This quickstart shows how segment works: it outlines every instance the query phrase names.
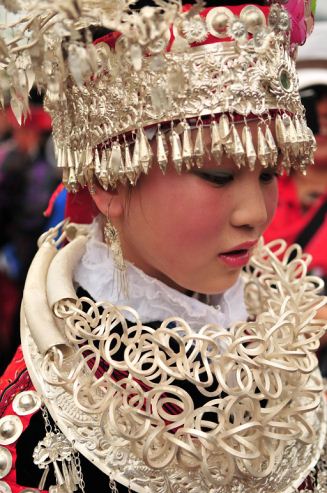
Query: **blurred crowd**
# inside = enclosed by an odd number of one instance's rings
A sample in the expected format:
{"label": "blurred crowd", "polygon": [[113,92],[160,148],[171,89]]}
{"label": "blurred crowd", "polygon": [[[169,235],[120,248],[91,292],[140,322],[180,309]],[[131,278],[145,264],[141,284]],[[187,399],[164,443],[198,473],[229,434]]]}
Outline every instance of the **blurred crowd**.
{"label": "blurred crowd", "polygon": [[59,182],[60,178],[56,168],[51,137],[51,121],[49,115],[42,109],[42,100],[35,94],[31,104],[30,114],[20,127],[10,107],[0,113],[0,356],[0,374],[6,366],[19,343],[19,313],[23,287],[28,268],[37,248],[37,239],[47,226],[47,219],[43,213],[47,206],[49,198]]}

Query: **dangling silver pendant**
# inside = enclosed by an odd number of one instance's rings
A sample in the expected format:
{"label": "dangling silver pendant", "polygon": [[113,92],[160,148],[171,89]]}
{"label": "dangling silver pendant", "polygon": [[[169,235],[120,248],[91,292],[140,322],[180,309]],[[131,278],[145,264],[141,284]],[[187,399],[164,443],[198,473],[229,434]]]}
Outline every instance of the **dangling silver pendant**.
{"label": "dangling silver pendant", "polygon": [[203,162],[205,154],[204,142],[203,135],[203,127],[201,123],[198,127],[198,128],[193,151],[195,159],[195,163],[198,168],[200,168],[203,166]]}
{"label": "dangling silver pendant", "polygon": [[62,433],[58,432],[55,433],[51,431],[52,432],[47,432],[45,438],[38,443],[33,453],[33,461],[39,468],[44,470],[44,472],[39,485],[39,489],[44,489],[46,479],[51,465],[53,467],[56,480],[56,485],[50,487],[49,491],[60,493],[73,493],[77,488],[78,483],[77,478],[78,477],[74,460],[74,451],[71,444]]}

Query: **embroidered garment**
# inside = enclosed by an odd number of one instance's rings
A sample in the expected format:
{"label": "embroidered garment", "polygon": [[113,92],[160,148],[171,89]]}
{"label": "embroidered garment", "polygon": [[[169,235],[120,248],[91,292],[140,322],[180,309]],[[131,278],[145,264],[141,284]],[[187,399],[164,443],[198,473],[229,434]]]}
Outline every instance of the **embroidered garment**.
{"label": "embroidered garment", "polygon": [[[315,352],[324,323],[315,319],[315,313],[325,302],[318,294],[321,287],[320,279],[307,276],[308,259],[297,246],[288,249],[283,241],[268,245],[259,244],[246,269],[244,294],[251,321],[239,321],[226,329],[217,324],[206,324],[196,333],[187,320],[173,314],[161,322],[145,324],[133,306],[118,306],[105,299],[96,302],[88,293],[74,292],[73,282],[91,241],[89,228],[64,223],[60,243],[68,239],[68,244],[57,252],[52,242],[57,235],[57,228],[41,239],[39,252],[33,263],[26,283],[22,329],[22,341],[31,378],[43,396],[51,395],[47,407],[67,439],[113,481],[140,493],[167,491],[177,487],[188,493],[209,491],[218,482],[221,493],[237,487],[241,491],[267,491],[267,477],[271,491],[282,493],[291,485],[296,488],[312,470],[321,453],[325,434],[320,378],[316,371]],[[35,317],[35,290],[41,297],[37,317]],[[245,473],[242,477],[235,473],[235,468]],[[190,469],[190,455],[196,463]],[[101,269],[95,276],[104,277]],[[162,491],[162,480],[168,487]],[[221,484],[221,474],[227,483]],[[45,323],[50,329],[44,333]]]}

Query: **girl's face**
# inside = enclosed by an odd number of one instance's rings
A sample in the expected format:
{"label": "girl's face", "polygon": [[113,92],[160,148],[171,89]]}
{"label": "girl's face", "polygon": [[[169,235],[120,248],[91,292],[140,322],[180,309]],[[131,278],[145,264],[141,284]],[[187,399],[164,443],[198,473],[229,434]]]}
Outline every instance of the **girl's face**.
{"label": "girl's face", "polygon": [[[115,224],[119,227],[124,257],[148,274],[182,291],[188,290],[208,294],[223,292],[235,283],[243,266],[247,263],[257,241],[273,217],[277,201],[277,182],[274,170],[265,169],[258,165],[252,173],[248,167],[237,168],[226,156],[220,166],[208,159],[201,169],[195,168],[179,175],[171,165],[164,176],[158,166],[153,166],[148,175],[141,177],[136,187],[132,189],[120,216]],[[205,130],[205,140],[209,140],[209,131]]]}

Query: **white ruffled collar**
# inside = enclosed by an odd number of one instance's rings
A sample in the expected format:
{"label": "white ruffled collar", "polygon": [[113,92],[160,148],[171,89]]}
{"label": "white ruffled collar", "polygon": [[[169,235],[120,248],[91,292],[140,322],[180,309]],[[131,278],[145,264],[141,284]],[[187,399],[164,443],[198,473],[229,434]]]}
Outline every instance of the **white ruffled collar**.
{"label": "white ruffled collar", "polygon": [[172,316],[184,318],[193,330],[197,331],[206,324],[211,323],[219,324],[222,328],[228,328],[232,323],[248,318],[243,298],[243,282],[240,277],[237,283],[223,294],[208,296],[207,303],[186,295],[168,286],[162,282],[146,274],[131,263],[127,263],[128,300],[123,294],[114,281],[115,266],[110,251],[101,238],[101,231],[96,221],[92,227],[92,234],[87,243],[86,250],[74,273],[74,281],[88,292],[93,299],[97,301],[109,300],[114,305],[128,305],[137,311],[143,323],[147,323],[155,321],[161,321]]}

